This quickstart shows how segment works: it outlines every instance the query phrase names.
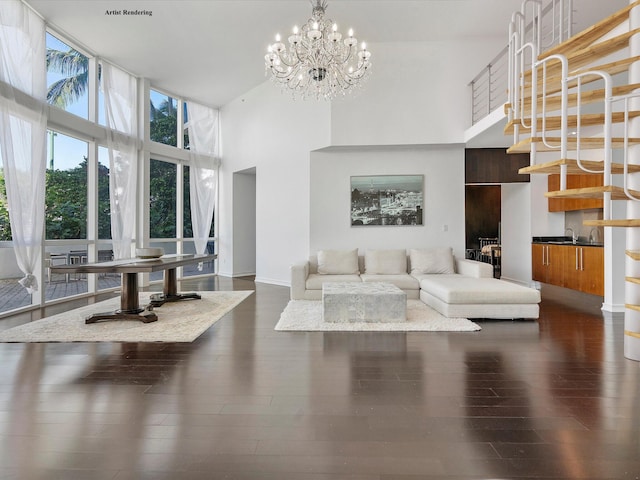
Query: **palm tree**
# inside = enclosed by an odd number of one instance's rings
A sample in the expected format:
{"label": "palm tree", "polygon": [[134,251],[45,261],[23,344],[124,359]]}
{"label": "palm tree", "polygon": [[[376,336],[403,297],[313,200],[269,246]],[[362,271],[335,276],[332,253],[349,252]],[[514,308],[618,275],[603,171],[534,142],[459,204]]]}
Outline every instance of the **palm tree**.
{"label": "palm tree", "polygon": [[152,100],[150,106],[150,134],[151,140],[168,145],[177,146],[177,113],[174,105],[172,99],[166,99],[161,101],[158,107],[155,106]]}
{"label": "palm tree", "polygon": [[68,51],[62,51],[50,48],[47,48],[46,59],[47,71],[63,74],[64,77],[50,85],[47,94],[47,103],[64,108],[75,102],[85,93],[88,83],[88,73],[89,61],[87,57],[71,47]]}

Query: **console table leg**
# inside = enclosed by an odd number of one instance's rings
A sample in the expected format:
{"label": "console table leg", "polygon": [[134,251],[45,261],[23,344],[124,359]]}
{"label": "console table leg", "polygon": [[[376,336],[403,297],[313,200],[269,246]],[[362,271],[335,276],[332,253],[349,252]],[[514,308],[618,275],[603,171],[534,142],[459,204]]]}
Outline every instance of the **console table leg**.
{"label": "console table leg", "polygon": [[158,317],[152,310],[152,306],[145,308],[140,308],[139,303],[138,284],[137,273],[122,273],[121,309],[114,311],[93,314],[85,318],[85,324],[92,324],[104,320],[136,320],[145,323],[149,323],[157,321]]}
{"label": "console table leg", "polygon": [[175,296],[177,293],[177,274],[175,268],[170,268],[165,271],[164,274],[163,292],[165,296]]}
{"label": "console table leg", "polygon": [[133,320],[140,321],[144,323],[149,323],[157,321],[158,317],[155,313],[148,310],[143,310],[139,313],[128,313],[120,310],[115,310],[117,311],[92,314],[85,319],[85,324],[92,324],[104,320]]}
{"label": "console table leg", "polygon": [[177,281],[176,268],[167,269],[164,274],[163,294],[152,294],[150,297],[150,305],[154,307],[158,307],[168,302],[173,302],[192,299],[201,299],[200,295],[196,293],[185,293],[181,294],[177,293]]}
{"label": "console table leg", "polygon": [[139,313],[143,311],[139,306],[138,281],[137,273],[122,273],[122,281],[121,304],[121,311],[127,313]]}

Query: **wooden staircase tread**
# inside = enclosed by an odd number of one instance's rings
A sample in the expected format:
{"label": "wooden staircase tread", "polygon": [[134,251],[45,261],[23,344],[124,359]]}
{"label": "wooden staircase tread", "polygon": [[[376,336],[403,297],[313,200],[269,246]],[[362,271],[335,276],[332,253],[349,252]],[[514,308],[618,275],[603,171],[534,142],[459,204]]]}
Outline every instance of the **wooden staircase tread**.
{"label": "wooden staircase tread", "polygon": [[585,220],[583,223],[584,226],[601,227],[640,227],[640,219],[617,219],[615,220]]}
{"label": "wooden staircase tread", "polygon": [[[604,88],[583,92],[580,97],[580,104],[585,105],[604,100],[605,94]],[[635,90],[640,89],[640,83],[629,84],[617,86],[612,88],[612,96],[621,96],[631,93]],[[560,109],[562,98],[558,95],[554,95],[546,97],[546,108],[548,112]],[[568,95],[568,102],[569,106],[576,106],[578,102],[578,96],[575,92]],[[526,113],[530,113],[531,109],[531,98],[527,97],[523,103],[523,107]],[[537,104],[539,111],[542,109],[542,98],[539,98]],[[508,102],[505,105],[505,112],[508,113],[511,106]]]}
{"label": "wooden staircase tread", "polygon": [[[640,305],[629,304],[625,304],[625,308],[627,308],[633,310],[640,311]],[[625,334],[627,333],[625,330]]]}
{"label": "wooden staircase tread", "polygon": [[625,281],[632,283],[639,284],[640,284],[640,278],[634,277],[625,277]]}
{"label": "wooden staircase tread", "polygon": [[[628,47],[630,38],[635,34],[640,33],[640,29],[637,28],[629,31],[607,40],[570,53],[566,55],[569,71],[573,71],[590,65],[602,58],[609,56],[611,54]],[[552,59],[547,62],[546,69],[547,75],[560,75],[562,71],[562,65],[558,59]],[[531,78],[531,69],[522,73],[527,78]]]}
{"label": "wooden staircase tread", "polygon": [[[635,28],[618,36],[567,55],[566,55],[569,67],[569,72],[595,70],[591,65],[598,60],[629,46],[629,41],[632,36],[640,32],[640,28]],[[562,76],[562,65],[559,60],[551,59],[545,67],[547,76]],[[526,83],[531,83],[531,68],[522,73],[525,79]],[[537,67],[542,70],[542,65]]]}
{"label": "wooden staircase tread", "polygon": [[636,6],[640,5],[640,0],[636,1],[580,32],[569,39],[549,49],[539,56],[545,58],[551,55],[560,54],[564,54],[575,49],[582,49],[593,43],[608,33],[613,29],[628,19],[630,11]]}
{"label": "wooden staircase tread", "polygon": [[[583,67],[594,63],[597,59],[606,57],[629,46],[629,41],[631,37],[640,32],[640,29],[635,28],[598,43],[591,44],[581,49],[570,48],[564,54],[568,61],[569,67],[571,70]],[[551,59],[548,65],[558,69],[560,68],[559,60]],[[545,52],[538,59],[547,58],[549,55]]]}
{"label": "wooden staircase tread", "polygon": [[639,259],[640,261],[640,250],[625,250],[625,254],[634,260],[638,261]]}
{"label": "wooden staircase tread", "polygon": [[[605,113],[580,114],[580,124],[582,127],[604,125]],[[545,131],[556,131],[561,129],[561,116],[546,116]],[[625,112],[612,112],[612,123],[621,123],[625,121]],[[576,128],[578,125],[578,115],[568,115],[567,120],[568,128]],[[511,120],[504,128],[504,134],[512,134],[514,130],[514,125],[521,123],[515,120]],[[627,118],[631,119],[640,116],[640,111],[630,111]],[[541,132],[543,124],[542,118],[538,118],[537,130]],[[530,127],[520,126],[520,132],[530,132]]]}
{"label": "wooden staircase tread", "polygon": [[[575,159],[561,159],[518,169],[520,174],[559,174],[563,165],[567,166],[567,174],[591,174],[591,172],[587,172],[579,167]],[[603,161],[589,160],[582,160],[581,163],[590,170],[594,170],[603,169],[604,166]],[[611,163],[611,174],[622,174],[624,170],[623,164],[617,163]],[[640,172],[640,165],[629,165],[629,173]]]}
{"label": "wooden staircase tread", "polygon": [[[596,70],[608,73],[613,76],[627,71],[631,65],[640,60],[640,56],[634,56],[605,64],[599,65],[592,65],[574,70],[570,72],[571,76]],[[550,95],[561,91],[561,75],[551,75],[547,74],[546,81],[544,83],[540,72],[538,78],[538,92],[542,92],[542,87],[546,82],[546,94]],[[531,76],[529,71],[529,75],[525,77],[525,85],[522,91],[522,95],[526,96],[531,95]],[[582,76],[581,84],[585,85],[601,79],[599,75]],[[576,88],[578,81],[575,79],[568,82],[569,89]]]}
{"label": "wooden staircase tread", "polygon": [[[545,145],[542,141],[542,137],[529,137],[508,148],[506,153],[530,153],[532,144],[536,143],[538,152],[559,152],[561,139],[558,137],[546,137],[546,141],[552,145],[552,147]],[[580,149],[602,149],[604,146],[604,138],[600,137],[589,137],[580,139]],[[624,148],[624,138],[616,137],[611,140],[612,144],[612,148]],[[574,136],[567,139],[569,149],[575,149],[577,140]],[[640,138],[628,138],[628,145],[635,145],[640,144]]]}
{"label": "wooden staircase tread", "polygon": [[[551,198],[580,198],[601,199],[604,193],[611,193],[611,200],[629,200],[622,187],[610,185],[606,186],[588,187],[546,192],[544,197]],[[631,190],[632,195],[640,197],[640,192]]]}

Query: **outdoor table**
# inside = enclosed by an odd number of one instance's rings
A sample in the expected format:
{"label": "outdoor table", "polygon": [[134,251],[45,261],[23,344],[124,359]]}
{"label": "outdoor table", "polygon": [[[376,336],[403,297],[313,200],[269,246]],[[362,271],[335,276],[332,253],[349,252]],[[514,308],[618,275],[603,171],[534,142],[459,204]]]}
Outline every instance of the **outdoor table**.
{"label": "outdoor table", "polygon": [[[121,308],[116,311],[92,314],[85,319],[86,324],[97,322],[101,320],[124,319],[138,320],[147,323],[157,321],[157,315],[152,311],[154,307],[170,302],[202,298],[196,293],[177,293],[177,283],[176,268],[185,265],[214,260],[218,255],[201,254],[203,255],[184,254],[182,255],[165,255],[159,258],[147,259],[136,258],[93,263],[75,264],[51,267],[51,271],[55,273],[120,273],[122,277]],[[149,273],[156,271],[164,271],[164,282],[162,294],[152,294],[149,306],[141,307],[139,303],[138,273]]]}

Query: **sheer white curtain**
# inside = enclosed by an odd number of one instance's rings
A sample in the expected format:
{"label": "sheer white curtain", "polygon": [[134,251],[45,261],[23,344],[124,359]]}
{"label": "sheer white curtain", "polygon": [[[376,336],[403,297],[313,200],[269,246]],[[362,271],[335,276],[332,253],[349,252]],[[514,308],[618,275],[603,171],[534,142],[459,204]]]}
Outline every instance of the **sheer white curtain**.
{"label": "sheer white curtain", "polygon": [[218,110],[188,101],[187,104],[190,151],[190,199],[192,226],[196,253],[201,254],[205,252],[211,225],[217,189],[217,172],[219,164],[218,130],[219,126],[219,114]]}
{"label": "sheer white curtain", "polygon": [[115,259],[131,258],[131,246],[135,231],[139,139],[137,113],[137,78],[102,61],[101,83],[104,95],[106,124],[109,129],[107,138],[110,167],[109,175],[110,189],[111,229],[114,254]]}
{"label": "sheer white curtain", "polygon": [[44,204],[46,153],[46,103],[45,28],[43,21],[27,7],[17,0],[5,0],[0,9],[0,148],[4,169],[9,214],[14,248],[18,265],[25,276],[19,281],[31,294],[39,289],[35,273],[40,267],[44,228]]}

